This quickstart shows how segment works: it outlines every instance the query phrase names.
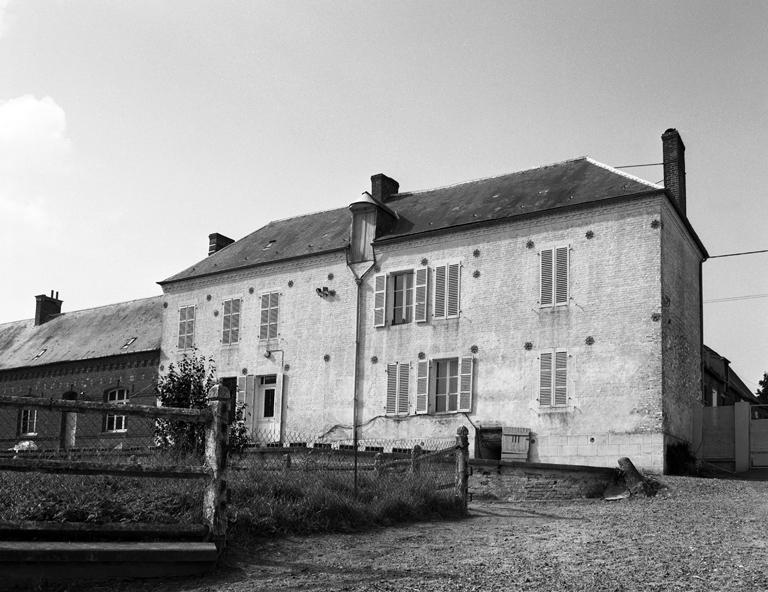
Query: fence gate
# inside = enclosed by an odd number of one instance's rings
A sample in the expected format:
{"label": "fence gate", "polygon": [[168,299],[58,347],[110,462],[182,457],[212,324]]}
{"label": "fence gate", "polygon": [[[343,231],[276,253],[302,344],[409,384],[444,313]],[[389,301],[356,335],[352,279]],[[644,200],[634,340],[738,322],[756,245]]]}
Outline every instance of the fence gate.
{"label": "fence gate", "polygon": [[768,467],[768,405],[756,405],[751,407],[750,432],[750,445],[751,467]]}

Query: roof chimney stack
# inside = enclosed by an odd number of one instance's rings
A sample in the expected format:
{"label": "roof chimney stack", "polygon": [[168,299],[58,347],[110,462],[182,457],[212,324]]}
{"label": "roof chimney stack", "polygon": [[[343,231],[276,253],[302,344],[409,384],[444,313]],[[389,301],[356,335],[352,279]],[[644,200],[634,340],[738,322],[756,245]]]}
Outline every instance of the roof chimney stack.
{"label": "roof chimney stack", "polygon": [[685,162],[684,155],[685,147],[681,138],[676,129],[672,128],[666,130],[662,136],[663,154],[664,186],[669,196],[675,204],[684,218],[686,215],[686,193]]}
{"label": "roof chimney stack", "polygon": [[209,235],[209,249],[208,254],[209,256],[217,252],[227,246],[236,241],[219,233],[213,233]]}
{"label": "roof chimney stack", "polygon": [[54,298],[54,292],[52,289],[50,297],[44,294],[36,296],[35,326],[43,324],[61,313],[62,301],[58,299],[58,292],[56,292]]}
{"label": "roof chimney stack", "polygon": [[372,176],[371,181],[372,187],[371,196],[380,203],[384,203],[394,195],[398,193],[399,187],[399,183],[395,180],[381,173]]}

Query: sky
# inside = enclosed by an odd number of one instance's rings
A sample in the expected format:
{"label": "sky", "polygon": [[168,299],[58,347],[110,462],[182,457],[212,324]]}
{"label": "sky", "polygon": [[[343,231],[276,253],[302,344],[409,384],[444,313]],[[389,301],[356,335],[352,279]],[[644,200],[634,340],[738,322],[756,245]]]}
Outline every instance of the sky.
{"label": "sky", "polygon": [[[218,232],[237,239],[273,220],[347,205],[370,186],[370,175],[383,172],[399,180],[402,190],[417,190],[520,170],[585,155],[615,167],[661,161],[661,133],[670,126],[678,129],[686,145],[688,217],[711,255],[767,249],[768,56],[768,2],[644,1],[318,1],[0,0],[0,323],[34,316],[34,295],[58,290],[65,312],[159,294],[158,282],[206,257],[209,233]],[[726,298],[768,294],[768,253],[713,259],[704,263],[704,342],[732,361],[733,368],[753,390],[768,367],[768,297],[710,302]],[[660,166],[626,170],[655,183],[663,178]]]}

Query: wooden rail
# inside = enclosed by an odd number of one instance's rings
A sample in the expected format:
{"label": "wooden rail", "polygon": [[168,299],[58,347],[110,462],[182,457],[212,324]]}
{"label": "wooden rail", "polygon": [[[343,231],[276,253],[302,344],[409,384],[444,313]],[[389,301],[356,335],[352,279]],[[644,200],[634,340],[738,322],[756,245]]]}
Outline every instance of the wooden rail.
{"label": "wooden rail", "polygon": [[212,477],[214,472],[209,466],[189,466],[169,465],[147,466],[131,463],[104,463],[98,462],[17,458],[8,459],[3,457],[0,461],[0,471],[59,473],[86,475],[117,475],[122,476],[192,479]]}
{"label": "wooden rail", "polygon": [[52,398],[11,396],[0,396],[0,407],[12,407],[23,408],[36,407],[65,412],[88,413],[96,414],[111,413],[119,415],[126,415],[148,417],[159,419],[178,420],[190,423],[198,423],[205,424],[210,422],[213,416],[210,408],[198,409],[171,408],[133,404],[119,404],[89,401],[67,400]]}

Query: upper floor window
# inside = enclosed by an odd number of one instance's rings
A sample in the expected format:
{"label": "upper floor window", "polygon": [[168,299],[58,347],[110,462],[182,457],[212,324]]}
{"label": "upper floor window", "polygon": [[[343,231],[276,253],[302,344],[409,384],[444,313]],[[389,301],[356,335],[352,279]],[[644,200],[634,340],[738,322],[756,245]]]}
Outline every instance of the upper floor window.
{"label": "upper floor window", "polygon": [[[127,430],[126,416],[112,413],[107,413],[105,417],[105,431],[110,432],[123,432]],[[109,390],[106,394],[106,402],[120,405],[128,403],[128,394],[126,389],[122,388]]]}
{"label": "upper floor window", "polygon": [[409,379],[410,365],[407,363],[389,363],[387,367],[386,415],[408,414],[409,410]]}
{"label": "upper floor window", "polygon": [[425,322],[427,318],[428,286],[429,269],[425,267],[414,270],[403,270],[385,274],[379,274],[374,277],[374,327],[383,327],[388,324],[395,325],[416,322]]}
{"label": "upper floor window", "polygon": [[183,306],[179,308],[179,322],[178,345],[178,349],[185,349],[192,348],[194,344],[195,312],[195,305],[190,305],[188,306]]}
{"label": "upper floor window", "polygon": [[569,248],[565,246],[542,250],[540,254],[540,306],[546,306],[567,305],[569,300]]}
{"label": "upper floor window", "polygon": [[435,267],[434,272],[434,302],[433,315],[435,319],[442,319],[455,318],[459,316],[460,292],[460,276],[461,266],[458,262]]}
{"label": "upper floor window", "polygon": [[241,299],[230,299],[223,302],[223,318],[222,343],[227,345],[234,344],[239,342],[240,312],[241,308]]}
{"label": "upper floor window", "polygon": [[37,431],[36,425],[37,419],[37,409],[31,408],[33,409],[21,409],[19,419],[19,431],[20,435],[36,435]]}
{"label": "upper floor window", "polygon": [[542,407],[561,406],[566,406],[568,397],[567,388],[567,352],[564,350],[541,351],[540,356],[539,405]]}
{"label": "upper floor window", "polygon": [[471,356],[430,360],[418,362],[417,377],[416,413],[433,413],[472,412],[472,392],[473,360]]}
{"label": "upper floor window", "polygon": [[272,292],[261,295],[261,302],[260,330],[259,339],[272,339],[278,336],[279,299],[279,292]]}

